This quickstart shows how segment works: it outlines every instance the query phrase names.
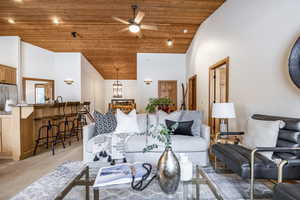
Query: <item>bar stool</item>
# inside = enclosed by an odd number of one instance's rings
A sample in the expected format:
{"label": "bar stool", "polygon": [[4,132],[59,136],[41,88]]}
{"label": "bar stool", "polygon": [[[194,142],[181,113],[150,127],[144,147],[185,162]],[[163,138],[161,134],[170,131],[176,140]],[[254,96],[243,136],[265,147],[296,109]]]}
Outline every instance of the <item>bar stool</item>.
{"label": "bar stool", "polygon": [[77,138],[77,141],[79,141],[79,136],[78,132],[76,132],[75,124],[74,124],[75,122],[73,118],[76,117],[77,113],[76,112],[76,107],[78,103],[76,102],[66,102],[64,108],[63,120],[58,124],[60,134],[63,135],[64,140],[65,142],[68,138],[69,144],[70,146],[72,142],[72,138],[75,137]]}
{"label": "bar stool", "polygon": [[73,121],[73,126],[74,124],[73,130],[73,132],[78,138],[80,133],[82,139],[83,135],[83,126],[87,125],[87,122],[85,116],[79,112],[78,112],[77,116]]}
{"label": "bar stool", "polygon": [[[47,150],[49,146],[49,142],[51,145],[52,155],[55,155],[55,149],[56,144],[61,143],[62,143],[64,149],[65,147],[64,141],[62,136],[59,132],[59,128],[58,125],[52,124],[50,118],[47,125],[44,125],[40,127],[38,133],[38,137],[36,140],[36,142],[34,150],[33,155],[36,155],[37,148],[40,146],[42,146],[46,145]],[[46,132],[46,136],[42,133]],[[40,143],[41,142],[43,143]]]}
{"label": "bar stool", "polygon": [[[44,116],[36,118],[35,119],[35,120],[46,121],[46,125],[43,125],[39,128],[38,133],[38,138],[36,139],[36,143],[33,154],[35,155],[38,147],[46,145],[47,150],[49,146],[49,142],[52,146],[52,152],[53,156],[55,154],[54,150],[54,146],[58,143],[61,143],[61,139],[62,137],[60,133],[59,134],[59,129],[58,125],[62,117],[63,108],[64,104],[60,103],[57,103],[52,106],[53,109],[57,109],[57,113],[51,113],[50,116]],[[64,142],[63,144],[63,148],[65,148]],[[42,143],[42,144],[39,143],[43,142]]]}

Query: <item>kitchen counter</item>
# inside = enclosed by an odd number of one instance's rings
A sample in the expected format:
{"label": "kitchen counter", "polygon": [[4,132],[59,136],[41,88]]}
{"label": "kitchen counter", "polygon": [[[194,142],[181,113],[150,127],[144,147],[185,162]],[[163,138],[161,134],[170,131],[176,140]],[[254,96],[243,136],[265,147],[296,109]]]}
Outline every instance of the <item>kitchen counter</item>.
{"label": "kitchen counter", "polygon": [[11,112],[0,111],[0,116],[4,116],[11,115]]}
{"label": "kitchen counter", "polygon": [[[81,110],[83,104],[79,102],[66,102],[66,104],[22,104],[12,105],[12,113],[0,112],[0,123],[2,124],[0,127],[2,129],[0,133],[0,158],[3,153],[10,156],[13,160],[19,160],[24,159],[33,155],[33,151],[35,146],[35,140],[37,139],[39,130],[43,125],[47,124],[49,120],[53,117],[54,119],[60,116],[69,115],[68,119],[71,120],[75,119],[77,117],[77,113]],[[52,123],[60,123],[57,120]],[[40,152],[40,146],[37,151]]]}

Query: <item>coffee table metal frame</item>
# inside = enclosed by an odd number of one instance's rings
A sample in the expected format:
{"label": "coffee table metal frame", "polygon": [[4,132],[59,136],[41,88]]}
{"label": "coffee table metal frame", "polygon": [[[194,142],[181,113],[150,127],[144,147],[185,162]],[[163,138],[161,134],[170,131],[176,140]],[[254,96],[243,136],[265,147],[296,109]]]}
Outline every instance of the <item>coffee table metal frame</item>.
{"label": "coffee table metal frame", "polygon": [[[55,199],[56,200],[61,200],[70,192],[73,187],[78,186],[85,186],[85,199],[88,200],[90,199],[90,187],[93,186],[95,180],[94,173],[91,178],[90,175],[90,170],[95,171],[92,166],[85,165],[82,169],[78,175],[73,178],[75,179],[70,180],[70,181],[62,191]],[[223,199],[209,179],[202,169],[202,168],[197,165],[196,166],[196,177],[189,181],[183,181],[182,184],[185,185],[192,184],[196,186],[196,200],[200,200],[200,185],[203,184],[207,184],[214,195],[216,199],[220,200],[224,200]],[[99,200],[99,188],[93,188],[94,198],[94,200]]]}
{"label": "coffee table metal frame", "polygon": [[86,194],[86,200],[89,200],[89,187],[94,183],[91,183],[89,175],[89,166],[84,166],[78,175],[73,178],[75,179],[70,180],[70,182],[66,184],[66,187],[56,196],[55,200],[61,200],[71,191],[73,187],[80,185],[81,186],[85,186]]}

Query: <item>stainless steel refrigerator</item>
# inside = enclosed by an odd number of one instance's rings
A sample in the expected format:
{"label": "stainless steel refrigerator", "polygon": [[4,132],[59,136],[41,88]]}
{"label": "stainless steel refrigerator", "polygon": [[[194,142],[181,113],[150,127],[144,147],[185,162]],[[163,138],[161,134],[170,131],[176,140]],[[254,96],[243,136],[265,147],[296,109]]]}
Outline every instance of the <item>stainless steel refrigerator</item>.
{"label": "stainless steel refrigerator", "polygon": [[0,111],[4,111],[5,107],[5,104],[7,100],[11,100],[16,103],[17,103],[18,99],[18,95],[17,86],[15,85],[4,84],[0,84]]}

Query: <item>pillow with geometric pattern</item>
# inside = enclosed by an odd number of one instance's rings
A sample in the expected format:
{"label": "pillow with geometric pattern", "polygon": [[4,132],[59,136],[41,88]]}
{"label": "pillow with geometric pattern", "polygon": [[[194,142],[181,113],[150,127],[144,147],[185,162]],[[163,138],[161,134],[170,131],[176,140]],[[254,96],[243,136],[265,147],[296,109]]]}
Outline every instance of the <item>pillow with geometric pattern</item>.
{"label": "pillow with geometric pattern", "polygon": [[113,132],[116,128],[117,127],[117,123],[115,115],[113,113],[109,112],[105,114],[103,114],[97,111],[94,111],[95,124],[95,128],[96,130],[94,134],[94,136],[102,134],[109,133]]}

